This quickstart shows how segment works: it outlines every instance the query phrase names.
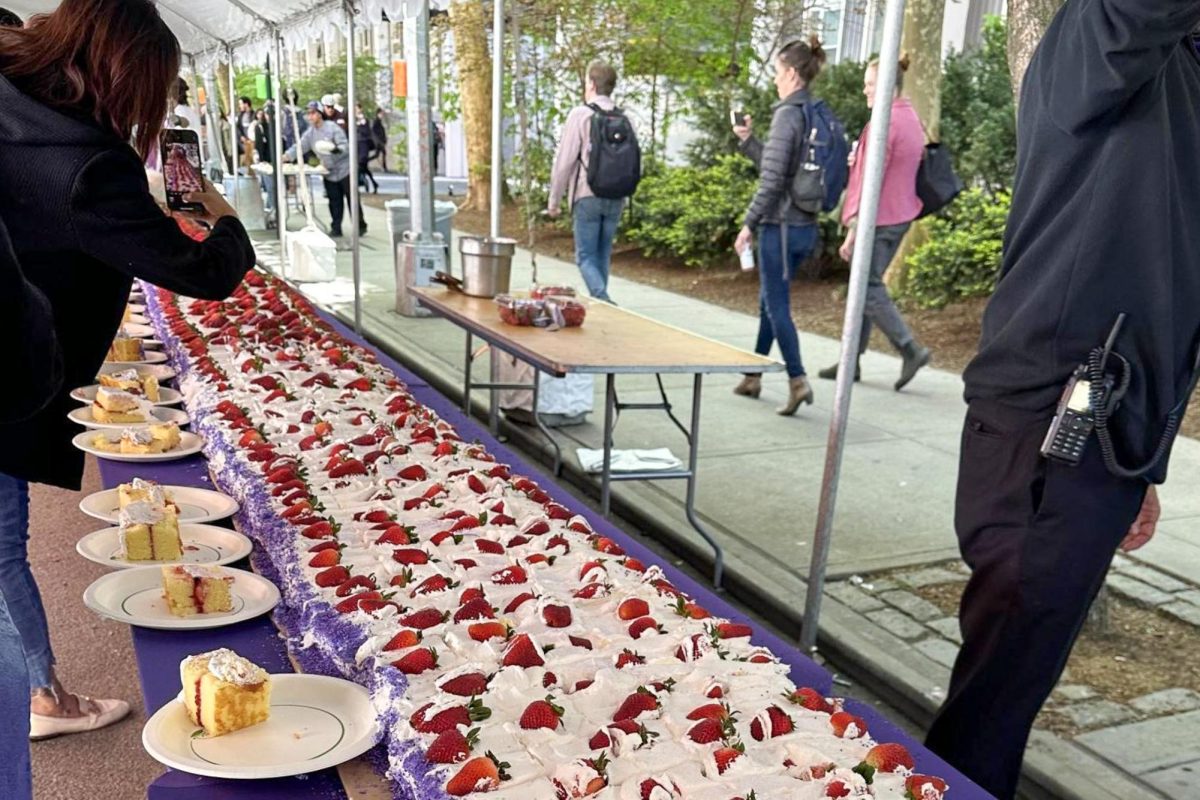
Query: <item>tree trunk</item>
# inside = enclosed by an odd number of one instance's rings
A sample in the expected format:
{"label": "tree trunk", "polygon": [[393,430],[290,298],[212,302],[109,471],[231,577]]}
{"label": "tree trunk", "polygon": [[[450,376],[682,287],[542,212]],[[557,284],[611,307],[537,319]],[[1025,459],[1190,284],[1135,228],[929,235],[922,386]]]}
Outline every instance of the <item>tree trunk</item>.
{"label": "tree trunk", "polygon": [[1009,6],[1007,26],[1007,47],[1008,61],[1015,103],[1019,102],[1021,82],[1030,61],[1047,27],[1053,19],[1063,0],[1009,0]]}
{"label": "tree trunk", "polygon": [[[940,133],[942,58],[942,40],[945,0],[909,0],[905,13],[902,37],[902,50],[910,57],[910,65],[904,77],[904,93],[909,97],[931,140],[938,140]],[[928,232],[924,222],[915,222],[893,258],[887,278],[888,286],[901,293],[906,275],[907,256],[928,239]]]}
{"label": "tree trunk", "polygon": [[486,28],[487,16],[482,0],[455,0],[450,4],[449,18],[454,40],[454,49],[460,89],[461,105],[466,138],[468,169],[468,194],[462,208],[490,212],[491,171],[491,93],[492,71]]}

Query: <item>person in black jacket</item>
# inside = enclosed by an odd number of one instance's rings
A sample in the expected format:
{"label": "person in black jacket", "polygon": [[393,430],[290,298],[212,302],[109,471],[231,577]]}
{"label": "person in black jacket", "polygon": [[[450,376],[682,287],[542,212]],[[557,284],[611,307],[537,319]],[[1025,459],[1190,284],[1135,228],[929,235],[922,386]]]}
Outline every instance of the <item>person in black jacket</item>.
{"label": "person in black jacket", "polygon": [[[1031,724],[1056,682],[1117,549],[1134,550],[1152,537],[1161,510],[1154,486],[1166,479],[1167,457],[1177,422],[1190,394],[1200,333],[1200,58],[1188,36],[1200,22],[1200,4],[1193,0],[1066,0],[1041,41],[1021,85],[1018,127],[1018,161],[999,282],[985,313],[979,352],[964,373],[968,406],[962,444],[955,519],[961,550],[972,572],[959,613],[964,641],[944,704],[927,735],[930,748],[1000,799],[1013,798]],[[1096,434],[1088,435],[1078,465],[1047,459],[1040,452],[1061,395],[1075,368],[1104,346],[1119,314],[1127,315],[1113,348],[1128,364],[1129,387],[1110,420],[1115,459],[1104,456]],[[1082,412],[1095,413],[1090,399],[1078,403]],[[1106,367],[1111,375],[1121,361],[1114,355]]]}
{"label": "person in black jacket", "polygon": [[386,112],[381,108],[377,108],[371,124],[371,133],[372,143],[383,172],[388,173],[387,159],[388,155],[388,134],[386,122]]}
{"label": "person in black jacket", "polygon": [[[811,255],[819,237],[815,216],[797,208],[790,198],[789,183],[797,168],[800,151],[806,136],[803,105],[810,100],[807,86],[816,78],[825,61],[825,53],[815,36],[809,42],[795,41],[784,46],[777,55],[775,83],[780,102],[776,103],[766,146],[752,136],[747,120],[734,131],[742,141],[741,150],[759,166],[760,182],[734,246],[739,253],[753,245],[754,232],[757,228],[760,284],[760,326],[755,352],[766,356],[777,341],[790,378],[788,400],[776,411],[782,415],[793,415],[802,403],[812,404],[813,394],[801,358],[799,338],[790,310],[790,286],[796,267]],[[746,375],[734,390],[737,394],[757,398],[761,392],[761,374]]]}
{"label": "person in black jacket", "polygon": [[183,234],[176,221],[163,214],[150,194],[142,159],[156,143],[178,74],[180,46],[150,0],[64,0],[53,13],[32,18],[24,29],[0,29],[0,175],[0,218],[6,223],[14,252],[26,276],[48,299],[63,360],[63,385],[43,410],[23,422],[0,426],[0,596],[20,633],[31,687],[30,737],[44,737],[100,728],[123,717],[129,706],[120,700],[90,700],[67,693],[57,679],[44,610],[25,554],[28,531],[28,481],[79,489],[84,456],[70,444],[76,430],[65,417],[74,405],[69,390],[92,383],[118,328],[134,277],[193,296],[215,299],[227,297],[256,259],[249,238],[229,205],[209,186],[188,198],[205,209],[192,217],[212,226],[211,235],[201,244]]}

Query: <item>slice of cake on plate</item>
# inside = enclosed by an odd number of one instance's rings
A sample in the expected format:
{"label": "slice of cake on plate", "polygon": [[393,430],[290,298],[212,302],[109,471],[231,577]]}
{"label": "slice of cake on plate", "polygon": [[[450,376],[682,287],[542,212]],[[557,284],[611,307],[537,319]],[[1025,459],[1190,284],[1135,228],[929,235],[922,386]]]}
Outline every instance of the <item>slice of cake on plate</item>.
{"label": "slice of cake on plate", "polygon": [[264,722],[269,718],[271,685],[269,675],[259,666],[228,649],[223,648],[185,658],[180,665],[182,694],[189,719],[209,736],[219,736]]}
{"label": "slice of cake on plate", "polygon": [[161,504],[156,505],[148,501],[139,501],[123,505],[118,515],[119,533],[123,558],[130,561],[178,561],[182,559],[183,553],[175,507]]}
{"label": "slice of cake on plate", "polygon": [[[115,450],[124,454],[154,454],[167,452],[178,447],[181,441],[178,425],[173,422],[154,424],[145,427],[124,429],[118,443],[113,443],[105,437],[98,437],[93,445],[102,450],[114,451],[113,445],[116,444]],[[102,438],[105,443],[99,443]]]}
{"label": "slice of cake on plate", "polygon": [[99,386],[92,407],[92,417],[97,423],[143,423],[153,420],[149,404],[126,391]]}
{"label": "slice of cake on plate", "polygon": [[129,337],[122,329],[114,339],[106,358],[107,362],[135,362],[144,360],[144,345],[141,339]]}
{"label": "slice of cake on plate", "polygon": [[148,502],[157,507],[171,507],[178,516],[179,510],[171,494],[162,486],[155,481],[139,478],[135,478],[129,483],[120,484],[118,488],[118,508],[122,509],[131,503],[140,502]]}
{"label": "slice of cake on plate", "polygon": [[98,381],[101,386],[128,392],[136,396],[143,396],[151,402],[157,402],[160,398],[158,379],[150,374],[142,374],[132,368],[112,374],[102,374],[98,376]]}
{"label": "slice of cake on plate", "polygon": [[164,594],[170,613],[176,616],[186,617],[198,614],[223,613],[232,611],[232,596],[230,587],[234,579],[227,571],[219,567],[192,565],[176,565],[161,567]]}

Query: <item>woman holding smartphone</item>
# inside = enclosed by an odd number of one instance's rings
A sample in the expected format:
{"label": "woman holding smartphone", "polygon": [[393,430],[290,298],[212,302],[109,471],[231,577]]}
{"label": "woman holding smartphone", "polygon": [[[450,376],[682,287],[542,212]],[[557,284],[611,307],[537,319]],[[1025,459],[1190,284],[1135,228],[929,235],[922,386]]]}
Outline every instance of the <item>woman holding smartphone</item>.
{"label": "woman holding smartphone", "polygon": [[0,597],[20,636],[23,660],[28,668],[31,698],[30,737],[36,739],[98,729],[123,718],[130,706],[121,700],[94,700],[67,692],[57,678],[45,612],[26,555],[29,518],[28,481],[79,489],[84,456],[71,446],[70,390],[92,382],[121,320],[133,278],[143,278],[168,289],[213,300],[228,296],[254,262],[254,250],[234,211],[209,184],[183,198],[202,210],[178,213],[212,226],[208,240],[198,243],[182,233],[176,221],[162,213],[149,192],[142,160],[157,142],[178,78],[180,47],[151,0],[63,0],[54,13],[32,17],[24,28],[0,28],[0,165],[0,214],[25,275],[48,299],[63,360],[63,385],[43,411],[20,423],[0,426]]}

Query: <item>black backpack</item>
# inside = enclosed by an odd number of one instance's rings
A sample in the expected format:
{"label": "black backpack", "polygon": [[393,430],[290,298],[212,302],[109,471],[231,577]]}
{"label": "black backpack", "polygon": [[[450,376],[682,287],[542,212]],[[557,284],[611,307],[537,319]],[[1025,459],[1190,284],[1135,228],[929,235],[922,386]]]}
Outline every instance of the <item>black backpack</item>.
{"label": "black backpack", "polygon": [[595,196],[610,199],[620,199],[632,196],[637,188],[641,175],[641,156],[636,134],[630,121],[619,108],[605,110],[590,102],[587,106],[593,111],[590,133],[590,145],[587,172],[588,185]]}

